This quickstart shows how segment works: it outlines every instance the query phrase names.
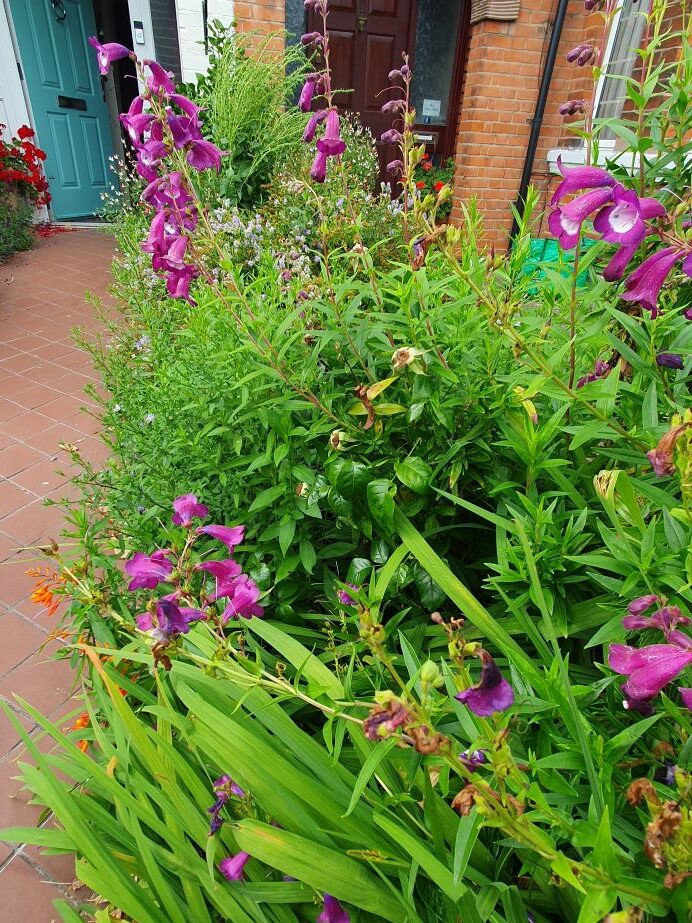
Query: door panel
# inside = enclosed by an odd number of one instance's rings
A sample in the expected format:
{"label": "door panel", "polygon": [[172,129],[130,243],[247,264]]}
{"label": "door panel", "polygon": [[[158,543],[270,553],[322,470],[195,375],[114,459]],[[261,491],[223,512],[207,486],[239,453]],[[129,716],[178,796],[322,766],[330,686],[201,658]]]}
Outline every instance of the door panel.
{"label": "door panel", "polygon": [[[330,58],[332,67],[333,86],[340,90],[347,88],[352,91],[347,94],[339,93],[336,98],[339,108],[355,111],[376,138],[392,125],[391,115],[381,115],[381,105],[392,95],[381,93],[389,85],[388,73],[403,64],[402,53],[408,50],[412,34],[412,0],[337,0],[329,5]],[[393,146],[377,145],[381,166],[394,159],[396,152]],[[308,18],[308,31],[321,28],[321,18],[311,11]]]}
{"label": "door panel", "polygon": [[[108,113],[92,49],[87,45],[87,38],[96,32],[92,0],[62,0],[66,15],[63,21],[56,20],[50,0],[9,0],[37,134],[37,142],[46,152],[45,170],[50,186],[53,213],[57,219],[94,215],[101,205],[101,194],[108,187],[108,157],[113,154]],[[65,108],[72,104],[80,108]]]}

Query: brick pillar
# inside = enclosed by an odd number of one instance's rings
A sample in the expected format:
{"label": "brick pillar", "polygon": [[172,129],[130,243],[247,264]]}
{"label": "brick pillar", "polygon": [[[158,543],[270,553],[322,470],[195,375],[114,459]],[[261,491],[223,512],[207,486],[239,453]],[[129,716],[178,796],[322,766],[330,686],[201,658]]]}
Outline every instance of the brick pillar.
{"label": "brick pillar", "polygon": [[[235,0],[234,7],[234,19],[237,23],[238,32],[255,36],[260,43],[273,33],[280,32],[285,29],[285,11],[284,0]],[[277,47],[283,47],[283,38],[277,42]]]}
{"label": "brick pillar", "polygon": [[[476,198],[484,221],[487,242],[498,247],[505,247],[512,221],[511,205],[517,197],[530,130],[529,122],[534,113],[557,0],[523,0],[518,18],[511,22],[483,20],[472,26],[462,95],[455,157],[457,166],[454,184],[453,222],[462,219],[461,203]],[[562,35],[531,181],[542,190],[544,202],[551,182],[546,154],[564,135],[564,120],[558,113],[559,104],[570,97],[589,95],[590,68],[580,69],[566,63],[565,53],[578,42],[592,39],[591,20],[586,20],[582,2],[574,0],[569,7]]]}

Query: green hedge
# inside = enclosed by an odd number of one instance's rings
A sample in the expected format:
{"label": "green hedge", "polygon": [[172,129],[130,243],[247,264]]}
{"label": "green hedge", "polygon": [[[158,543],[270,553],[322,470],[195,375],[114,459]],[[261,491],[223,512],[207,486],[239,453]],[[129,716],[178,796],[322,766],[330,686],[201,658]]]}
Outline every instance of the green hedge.
{"label": "green hedge", "polygon": [[16,252],[29,249],[33,245],[34,239],[32,224],[33,207],[25,199],[6,187],[0,189],[0,263]]}

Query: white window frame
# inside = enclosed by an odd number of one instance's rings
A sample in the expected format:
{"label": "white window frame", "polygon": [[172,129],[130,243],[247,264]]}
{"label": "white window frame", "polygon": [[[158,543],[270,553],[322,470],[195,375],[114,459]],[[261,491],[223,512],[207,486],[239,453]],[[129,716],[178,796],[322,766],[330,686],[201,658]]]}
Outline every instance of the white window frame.
{"label": "white window frame", "polygon": [[[593,105],[594,116],[598,111],[606,80],[608,76],[608,68],[610,64],[624,5],[627,0],[622,0],[615,12],[609,33],[600,74],[596,84]],[[566,148],[553,148],[548,151],[547,159],[551,173],[559,174],[558,163],[559,156],[566,165],[583,165],[586,161],[586,144],[583,142],[577,146]],[[616,139],[598,139],[598,165],[605,165],[607,160],[615,150]],[[637,168],[639,161],[639,155],[624,151],[620,156],[619,163],[628,169]]]}

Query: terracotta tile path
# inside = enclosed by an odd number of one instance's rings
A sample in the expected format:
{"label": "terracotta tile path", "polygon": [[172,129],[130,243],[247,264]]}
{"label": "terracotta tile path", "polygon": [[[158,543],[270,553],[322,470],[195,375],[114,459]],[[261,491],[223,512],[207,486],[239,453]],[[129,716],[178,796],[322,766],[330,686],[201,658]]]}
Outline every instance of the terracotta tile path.
{"label": "terracotta tile path", "polygon": [[[42,608],[28,600],[33,580],[24,573],[28,567],[49,564],[29,549],[59,532],[63,512],[57,507],[45,507],[44,501],[69,496],[70,457],[58,447],[61,442],[76,444],[85,458],[96,465],[104,460],[104,445],[93,435],[98,431],[94,404],[84,394],[84,385],[96,380],[88,355],[73,344],[69,331],[78,326],[94,332],[98,325],[92,306],[85,301],[84,291],[105,297],[114,242],[106,231],[80,229],[39,241],[35,248],[0,265],[0,703],[8,705],[41,746],[41,738],[31,718],[16,703],[14,692],[55,720],[73,712],[76,703],[70,702],[73,680],[68,662],[50,659],[57,645],[47,639],[55,624]],[[69,895],[75,869],[69,857],[45,855],[31,846],[15,848],[0,842],[0,919],[9,923],[49,923],[60,918],[51,901]],[[40,812],[12,777],[18,774],[15,761],[23,756],[23,746],[4,712],[0,716],[0,827],[35,825]]]}

